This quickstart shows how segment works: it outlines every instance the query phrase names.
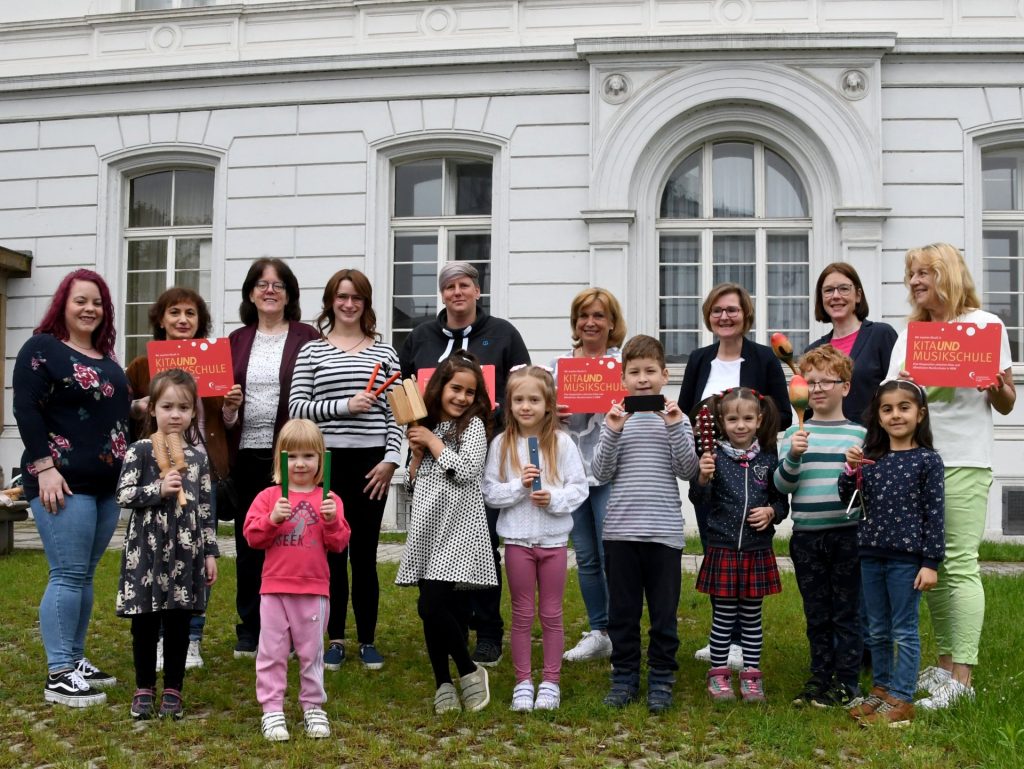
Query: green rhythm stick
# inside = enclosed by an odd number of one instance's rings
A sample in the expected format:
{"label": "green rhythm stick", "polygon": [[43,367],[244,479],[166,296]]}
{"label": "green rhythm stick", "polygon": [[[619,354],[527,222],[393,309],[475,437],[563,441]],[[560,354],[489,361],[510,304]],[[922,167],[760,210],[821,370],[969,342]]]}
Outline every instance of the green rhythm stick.
{"label": "green rhythm stick", "polygon": [[322,480],[323,496],[324,501],[328,498],[330,492],[331,472],[331,457],[332,455],[330,450],[326,450],[324,455],[323,464],[323,478]]}
{"label": "green rhythm stick", "polygon": [[282,491],[283,498],[288,498],[288,451],[281,451],[279,462]]}

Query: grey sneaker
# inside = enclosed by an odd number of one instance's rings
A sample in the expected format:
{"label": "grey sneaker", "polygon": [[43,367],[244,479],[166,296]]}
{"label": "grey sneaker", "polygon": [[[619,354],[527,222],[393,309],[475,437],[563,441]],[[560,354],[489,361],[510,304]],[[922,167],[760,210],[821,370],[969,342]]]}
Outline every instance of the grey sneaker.
{"label": "grey sneaker", "polygon": [[486,668],[479,665],[475,671],[460,678],[460,684],[462,695],[462,700],[466,709],[471,712],[479,711],[486,707],[490,699],[488,676]]}
{"label": "grey sneaker", "polygon": [[450,712],[459,712],[462,708],[459,698],[454,685],[449,682],[441,684],[436,691],[434,698],[434,710],[437,715],[441,715]]}

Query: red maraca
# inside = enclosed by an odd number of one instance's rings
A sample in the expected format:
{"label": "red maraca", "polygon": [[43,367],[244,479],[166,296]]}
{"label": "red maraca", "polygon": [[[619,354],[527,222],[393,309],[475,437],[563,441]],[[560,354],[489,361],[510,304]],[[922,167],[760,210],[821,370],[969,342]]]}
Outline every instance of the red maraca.
{"label": "red maraca", "polygon": [[804,428],[804,413],[809,404],[809,390],[807,382],[805,378],[798,374],[794,374],[789,385],[789,399],[791,404],[796,412],[798,419],[798,427],[802,432]]}
{"label": "red maraca", "polygon": [[780,332],[776,332],[771,335],[770,340],[771,346],[776,357],[788,365],[794,375],[798,375],[799,373],[794,363],[793,350],[792,344],[786,335]]}

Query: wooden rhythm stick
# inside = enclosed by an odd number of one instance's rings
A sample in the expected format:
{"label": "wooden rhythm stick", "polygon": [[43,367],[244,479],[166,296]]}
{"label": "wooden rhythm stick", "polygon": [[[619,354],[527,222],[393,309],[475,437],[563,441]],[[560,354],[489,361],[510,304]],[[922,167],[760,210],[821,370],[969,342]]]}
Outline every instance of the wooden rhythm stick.
{"label": "wooden rhythm stick", "polygon": [[798,419],[798,429],[804,431],[804,414],[809,404],[809,389],[806,379],[799,374],[795,374],[792,378],[789,385],[789,399],[791,404],[796,412]]}
{"label": "wooden rhythm stick", "polygon": [[400,378],[402,372],[398,371],[390,377],[378,388],[372,393],[374,397],[379,397],[389,386]]}
{"label": "wooden rhythm stick", "polygon": [[715,439],[715,433],[714,420],[710,409],[706,403],[699,410],[696,421],[697,431],[698,452],[702,455],[708,452],[714,453]]}
{"label": "wooden rhythm stick", "polygon": [[408,378],[402,383],[402,387],[396,388],[388,394],[388,400],[397,425],[416,425],[418,421],[427,417],[427,409],[414,378]]}
{"label": "wooden rhythm stick", "polygon": [[788,365],[794,375],[800,375],[795,365],[792,344],[786,335],[780,332],[776,332],[771,335],[770,340],[771,346],[777,358]]}
{"label": "wooden rhythm stick", "polygon": [[366,387],[364,391],[369,394],[372,390],[376,380],[379,371],[381,366],[381,362],[379,360],[375,365]]}
{"label": "wooden rhythm stick", "polygon": [[[160,469],[160,478],[164,478],[172,469],[180,471],[187,469],[180,434],[174,433],[167,435],[158,431],[151,436],[154,456]],[[179,505],[183,506],[188,502],[183,487],[177,493]]]}

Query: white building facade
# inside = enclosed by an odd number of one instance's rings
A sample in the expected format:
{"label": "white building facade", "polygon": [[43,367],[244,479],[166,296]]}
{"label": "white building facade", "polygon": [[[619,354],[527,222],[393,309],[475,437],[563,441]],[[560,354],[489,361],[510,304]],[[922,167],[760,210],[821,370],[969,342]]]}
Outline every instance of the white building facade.
{"label": "white building facade", "polygon": [[[783,329],[799,348],[827,330],[813,320],[813,286],[821,267],[835,259],[852,262],[864,280],[874,319],[902,326],[908,307],[902,279],[905,249],[941,240],[962,248],[989,309],[1005,319],[1016,361],[1024,362],[1024,9],[1021,0],[456,0],[447,3],[370,0],[224,3],[215,0],[52,0],[0,6],[0,315],[4,319],[4,403],[0,464],[9,473],[21,454],[9,389],[13,361],[67,270],[88,265],[109,280],[117,307],[121,356],[132,358],[149,336],[144,311],[163,289],[176,283],[193,286],[209,299],[217,335],[238,326],[239,287],[252,259],[266,255],[288,259],[301,284],[303,317],[315,317],[326,278],[340,267],[358,267],[372,278],[379,331],[397,345],[416,321],[437,311],[436,272],[447,259],[468,259],[481,267],[488,309],[517,325],[537,362],[569,348],[568,302],[585,285],[606,286],[622,300],[630,333],[658,334],[666,344],[677,382],[690,349],[709,342],[698,308],[707,289],[723,279],[744,283],[757,300],[756,340]],[[998,421],[987,536],[1024,535],[1024,409]]]}

